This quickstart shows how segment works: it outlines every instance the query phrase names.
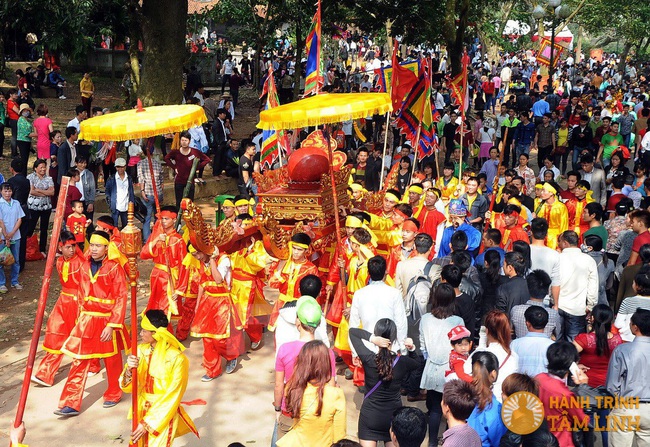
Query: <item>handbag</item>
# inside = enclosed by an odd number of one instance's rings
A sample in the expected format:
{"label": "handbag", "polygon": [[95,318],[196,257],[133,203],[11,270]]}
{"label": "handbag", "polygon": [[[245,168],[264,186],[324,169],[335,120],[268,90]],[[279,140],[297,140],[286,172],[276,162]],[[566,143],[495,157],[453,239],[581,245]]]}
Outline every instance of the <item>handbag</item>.
{"label": "handbag", "polygon": [[0,265],[5,266],[10,266],[14,264],[15,263],[15,259],[8,245],[4,245],[4,246],[0,251]]}

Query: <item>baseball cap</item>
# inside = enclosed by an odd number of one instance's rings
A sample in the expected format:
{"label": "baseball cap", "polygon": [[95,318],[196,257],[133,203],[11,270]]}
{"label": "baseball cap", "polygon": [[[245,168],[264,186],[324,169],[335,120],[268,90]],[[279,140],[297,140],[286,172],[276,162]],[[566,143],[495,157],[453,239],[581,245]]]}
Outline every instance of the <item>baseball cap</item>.
{"label": "baseball cap", "polygon": [[313,297],[307,296],[301,296],[296,303],[296,310],[297,316],[301,323],[307,326],[315,328],[319,326],[322,316],[322,312],[321,307]]}
{"label": "baseball cap", "polygon": [[471,334],[469,330],[465,327],[461,325],[459,325],[451,329],[447,334],[450,341],[454,341],[459,340],[465,338],[471,337]]}
{"label": "baseball cap", "polygon": [[115,160],[115,166],[118,167],[125,167],[126,165],[126,161],[125,159],[120,157]]}

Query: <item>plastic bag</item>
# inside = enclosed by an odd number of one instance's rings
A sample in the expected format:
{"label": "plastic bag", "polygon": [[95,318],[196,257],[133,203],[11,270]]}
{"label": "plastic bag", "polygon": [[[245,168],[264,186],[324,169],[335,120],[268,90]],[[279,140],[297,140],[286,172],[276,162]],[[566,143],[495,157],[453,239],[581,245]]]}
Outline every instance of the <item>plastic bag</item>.
{"label": "plastic bag", "polygon": [[0,265],[5,266],[10,266],[14,264],[15,263],[15,259],[10,249],[6,244],[0,251]]}

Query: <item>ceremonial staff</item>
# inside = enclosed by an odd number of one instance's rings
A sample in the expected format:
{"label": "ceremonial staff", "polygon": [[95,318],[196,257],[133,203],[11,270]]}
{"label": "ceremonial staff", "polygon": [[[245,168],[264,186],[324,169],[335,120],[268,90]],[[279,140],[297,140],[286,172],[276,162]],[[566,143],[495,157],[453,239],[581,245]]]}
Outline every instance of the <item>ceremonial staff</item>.
{"label": "ceremonial staff", "polygon": [[[122,250],[128,261],[129,269],[128,274],[130,287],[131,303],[131,350],[132,354],[137,356],[138,328],[137,287],[137,279],[138,275],[136,259],[140,252],[142,247],[142,234],[140,229],[135,226],[133,222],[134,216],[134,205],[131,201],[128,206],[127,225],[121,230]],[[139,424],[138,401],[138,380],[137,367],[132,368],[132,432],[136,430]],[[138,445],[130,441],[130,446]]]}
{"label": "ceremonial staff", "polygon": [[[33,370],[35,358],[42,327],[53,268],[56,260],[56,254],[58,247],[58,243],[64,219],[65,204],[69,185],[70,177],[63,176],[61,182],[51,239],[46,260],[46,265],[37,308],[32,335],[23,382],[13,426],[17,428],[22,422]],[[20,262],[17,258],[14,262]]]}

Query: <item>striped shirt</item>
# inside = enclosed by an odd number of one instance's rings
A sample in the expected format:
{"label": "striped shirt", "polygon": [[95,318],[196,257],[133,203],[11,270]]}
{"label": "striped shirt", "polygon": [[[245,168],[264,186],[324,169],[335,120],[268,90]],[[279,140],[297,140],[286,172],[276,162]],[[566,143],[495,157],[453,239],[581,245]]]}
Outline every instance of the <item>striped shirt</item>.
{"label": "striped shirt", "polygon": [[[150,171],[148,159],[145,158],[139,161],[137,165],[137,177],[141,186],[141,189],[144,189],[145,193],[148,197],[153,197],[154,192],[151,177],[151,171]],[[161,163],[152,158],[152,163],[154,175],[156,179],[157,192],[160,200],[162,200],[163,190],[163,169]]]}
{"label": "striped shirt", "polygon": [[618,329],[622,339],[627,342],[633,341],[635,337],[632,333],[629,326],[631,318],[635,311],[639,308],[650,310],[650,297],[636,295],[636,296],[625,298],[620,307],[614,324]]}

